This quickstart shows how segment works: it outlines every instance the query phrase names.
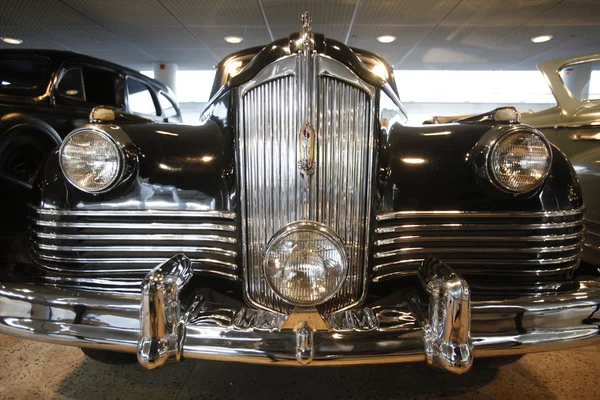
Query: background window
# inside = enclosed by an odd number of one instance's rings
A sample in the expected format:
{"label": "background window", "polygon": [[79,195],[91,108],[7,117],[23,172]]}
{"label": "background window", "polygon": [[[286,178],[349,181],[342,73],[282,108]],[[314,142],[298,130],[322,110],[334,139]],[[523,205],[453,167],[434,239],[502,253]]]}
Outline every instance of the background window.
{"label": "background window", "polygon": [[137,114],[156,116],[158,115],[154,101],[149,87],[141,82],[133,79],[127,79],[128,104],[129,108],[129,112]]}
{"label": "background window", "polygon": [[84,90],[83,77],[81,68],[71,68],[66,71],[63,75],[61,79],[57,88],[58,94],[65,97],[82,101],[86,101],[85,91]]}
{"label": "background window", "polygon": [[50,73],[50,60],[42,57],[19,57],[11,58],[8,56],[4,55],[0,61],[0,93],[18,94],[22,93],[30,95],[43,93],[47,87]]}
{"label": "background window", "polygon": [[86,102],[96,105],[103,105],[107,106],[118,107],[117,101],[116,90],[118,82],[118,77],[116,73],[106,70],[94,67],[84,66],[82,68]]}
{"label": "background window", "polygon": [[178,113],[177,109],[173,103],[168,97],[161,93],[158,95],[160,106],[163,112],[162,115],[163,117],[168,119],[171,118],[178,117]]}

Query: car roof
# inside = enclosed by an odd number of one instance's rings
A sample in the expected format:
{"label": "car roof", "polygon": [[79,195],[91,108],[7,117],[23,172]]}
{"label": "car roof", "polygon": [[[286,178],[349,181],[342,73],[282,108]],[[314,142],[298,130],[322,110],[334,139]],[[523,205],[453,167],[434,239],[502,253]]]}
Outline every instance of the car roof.
{"label": "car roof", "polygon": [[140,72],[127,67],[104,60],[71,51],[44,49],[0,49],[0,59],[7,55],[16,56],[39,56],[46,57],[52,60],[53,68],[57,68],[65,62],[81,62],[95,64],[114,69],[143,80],[167,92],[171,93],[167,86],[156,80],[142,74]]}

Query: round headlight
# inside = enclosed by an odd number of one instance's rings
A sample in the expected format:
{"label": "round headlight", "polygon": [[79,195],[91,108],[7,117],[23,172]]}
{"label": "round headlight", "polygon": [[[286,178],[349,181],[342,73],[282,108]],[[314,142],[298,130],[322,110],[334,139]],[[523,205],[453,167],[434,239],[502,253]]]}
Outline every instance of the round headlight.
{"label": "round headlight", "polygon": [[328,227],[320,223],[310,221],[302,221],[287,225],[275,234],[269,243],[265,255],[264,270],[267,281],[274,292],[284,300],[291,304],[299,306],[313,306],[323,303],[337,292],[344,281],[347,271],[347,261],[342,242],[336,234]]}
{"label": "round headlight", "polygon": [[520,193],[526,193],[536,188],[542,183],[548,174],[551,162],[551,151],[548,143],[542,136],[530,131],[516,131],[501,138],[493,147],[490,153],[490,167],[494,181],[501,188],[506,191]]}
{"label": "round headlight", "polygon": [[74,132],[67,137],[60,148],[60,163],[63,173],[70,183],[84,192],[101,192],[109,188],[118,178],[121,172],[121,163],[122,155],[118,146],[110,136],[101,131],[88,129]]}

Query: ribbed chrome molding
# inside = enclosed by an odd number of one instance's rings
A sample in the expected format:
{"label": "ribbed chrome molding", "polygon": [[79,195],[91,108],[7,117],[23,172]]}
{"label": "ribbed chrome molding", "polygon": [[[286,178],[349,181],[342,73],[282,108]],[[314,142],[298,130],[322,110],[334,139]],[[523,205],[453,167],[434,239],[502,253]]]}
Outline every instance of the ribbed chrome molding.
{"label": "ribbed chrome molding", "polygon": [[535,212],[492,212],[446,211],[416,212],[411,211],[384,213],[376,216],[377,225],[373,244],[375,249],[372,281],[377,282],[404,276],[414,275],[424,259],[430,256],[438,257],[462,273],[481,277],[496,276],[500,279],[533,280],[556,276],[565,276],[577,268],[584,239],[584,207],[570,210]]}
{"label": "ribbed chrome molding", "polygon": [[[303,220],[317,221],[327,225],[341,237],[349,258],[349,271],[348,278],[338,293],[319,308],[323,313],[349,308],[361,300],[365,286],[367,264],[371,178],[373,174],[374,141],[373,124],[375,89],[362,81],[342,64],[328,57],[314,53],[299,53],[281,59],[261,71],[255,78],[238,89],[240,106],[238,138],[239,148],[241,187],[245,289],[247,300],[256,307],[287,313],[292,308],[276,296],[262,275],[263,253],[271,236],[287,223]],[[316,132],[314,173],[304,176],[298,168],[299,154],[298,137],[300,130],[307,121]]]}
{"label": "ribbed chrome molding", "polygon": [[193,266],[193,272],[233,280],[240,279],[238,268],[238,244],[235,214],[223,211],[131,210],[62,210],[32,207],[30,221],[30,250],[38,265],[46,270],[71,274],[75,277],[84,279],[135,277],[141,278],[153,268],[175,254],[184,253],[189,256]]}

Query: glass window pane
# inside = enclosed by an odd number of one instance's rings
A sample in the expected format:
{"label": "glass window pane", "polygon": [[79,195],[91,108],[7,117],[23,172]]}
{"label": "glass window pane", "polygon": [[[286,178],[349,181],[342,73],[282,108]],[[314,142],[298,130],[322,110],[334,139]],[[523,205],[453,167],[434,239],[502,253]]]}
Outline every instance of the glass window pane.
{"label": "glass window pane", "polygon": [[174,117],[178,115],[177,110],[175,106],[168,97],[161,93],[160,93],[158,97],[161,108],[163,112],[162,115],[165,118],[170,118]]}
{"label": "glass window pane", "polygon": [[23,94],[34,95],[43,93],[46,89],[51,71],[51,67],[50,60],[46,58],[33,56],[31,57],[15,57],[13,58],[7,57],[0,59],[0,93],[13,94]]}
{"label": "glass window pane", "polygon": [[130,113],[145,115],[157,116],[157,112],[152,95],[148,86],[134,79],[127,79],[128,103]]}
{"label": "glass window pane", "polygon": [[600,61],[596,61],[566,66],[560,71],[560,75],[565,85],[573,97],[583,100],[595,100],[600,99]]}
{"label": "glass window pane", "polygon": [[83,78],[81,68],[71,68],[66,71],[63,75],[58,85],[57,90],[59,95],[72,99],[83,101],[86,100],[83,83]]}

